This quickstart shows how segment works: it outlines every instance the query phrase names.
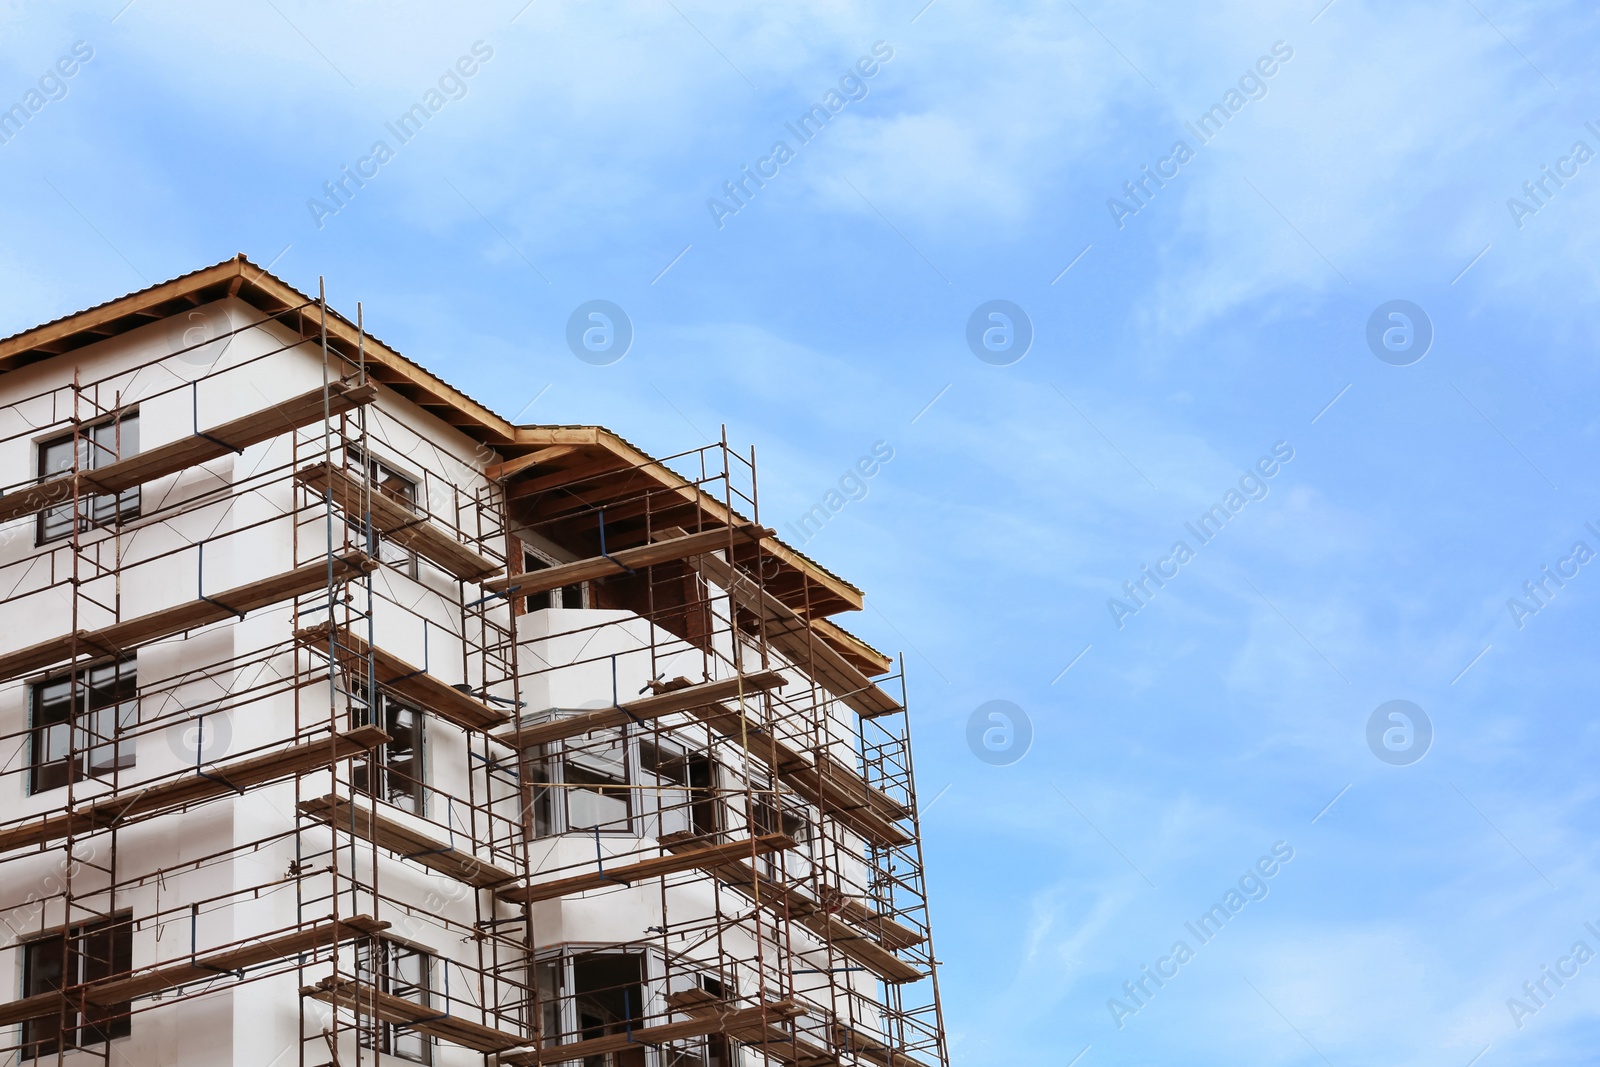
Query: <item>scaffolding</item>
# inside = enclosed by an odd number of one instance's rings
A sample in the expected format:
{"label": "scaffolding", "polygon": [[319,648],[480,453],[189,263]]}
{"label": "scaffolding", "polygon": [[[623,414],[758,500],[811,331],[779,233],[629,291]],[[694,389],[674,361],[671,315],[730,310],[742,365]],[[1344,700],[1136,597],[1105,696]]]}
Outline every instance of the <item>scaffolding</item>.
{"label": "scaffolding", "polygon": [[0,1062],[111,1062],[116,1042],[148,1020],[223,1018],[243,990],[263,1006],[261,1027],[291,1030],[300,1067],[378,1063],[380,1055],[430,1063],[450,1046],[494,1064],[695,1067],[758,1063],[948,1067],[920,841],[903,669],[879,679],[889,662],[825,620],[834,605],[760,524],[755,459],[720,441],[658,461],[585,447],[592,439],[554,426],[484,458],[449,428],[380,400],[385,382],[367,362],[359,310],[352,334],[319,294],[208,339],[13,400],[0,450],[37,449],[39,469],[0,493],[0,622],[5,621],[0,683],[13,692],[0,788],[19,800],[0,832],[1,885],[34,887],[4,901],[23,995],[0,1005]]}

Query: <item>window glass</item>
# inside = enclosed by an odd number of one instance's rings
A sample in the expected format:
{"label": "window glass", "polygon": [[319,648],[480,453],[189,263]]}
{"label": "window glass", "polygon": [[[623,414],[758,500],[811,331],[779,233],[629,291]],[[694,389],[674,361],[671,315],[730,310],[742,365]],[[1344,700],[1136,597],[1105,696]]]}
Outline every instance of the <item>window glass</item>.
{"label": "window glass", "polygon": [[[39,443],[37,476],[42,482],[71,473],[73,469],[94,470],[139,453],[139,418],[136,412],[83,428],[78,435],[75,464],[74,435],[70,433]],[[80,529],[86,530],[92,525],[109,525],[139,517],[140,487],[134,487],[117,494],[98,494],[79,501],[84,516]],[[42,511],[38,518],[37,541],[42,543],[68,536],[73,532],[73,504],[68,503]]]}
{"label": "window glass", "polygon": [[[358,942],[356,968],[358,980],[380,991],[425,1006],[431,1004],[431,980],[435,959],[422,949],[379,938]],[[375,1036],[377,1051],[420,1063],[431,1063],[432,1042],[428,1036],[398,1024],[378,1022],[375,1033],[365,1027],[361,1030],[360,1043],[362,1048],[373,1048]]]}
{"label": "window glass", "polygon": [[[135,765],[138,712],[136,663],[133,659],[95,666],[70,677],[41,682],[32,687],[31,791],[35,793],[57,788],[87,776],[100,776]],[[79,736],[71,737],[75,726]]]}
{"label": "window glass", "polygon": [[[130,973],[132,965],[132,918],[125,915],[34,940],[23,945],[23,993],[25,997]],[[84,1013],[69,1005],[57,1015],[28,1020],[22,1026],[23,1058],[40,1058],[56,1055],[63,1050],[86,1047],[130,1034],[129,1002],[106,1005],[89,1004]]]}
{"label": "window glass", "polygon": [[568,749],[564,767],[569,830],[595,829],[612,832],[629,832],[631,808],[624,741],[619,731],[577,740],[576,746]]}
{"label": "window glass", "polygon": [[[354,715],[359,724],[377,723],[392,739],[352,763],[352,780],[356,789],[417,814],[424,813],[424,713],[380,690],[376,710],[367,702],[358,703]],[[352,695],[362,702],[363,691]]]}

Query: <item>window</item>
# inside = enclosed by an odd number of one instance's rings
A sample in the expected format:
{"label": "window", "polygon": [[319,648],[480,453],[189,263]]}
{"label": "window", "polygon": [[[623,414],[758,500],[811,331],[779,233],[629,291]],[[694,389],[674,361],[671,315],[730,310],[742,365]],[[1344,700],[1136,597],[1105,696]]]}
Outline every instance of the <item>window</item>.
{"label": "window", "polygon": [[[75,470],[94,470],[139,452],[139,420],[136,412],[112,420],[81,428],[76,437],[76,463],[74,446],[75,436],[70,433],[39,443],[37,476],[41,482],[69,475]],[[140,490],[137,486],[116,494],[95,495],[79,502],[82,509],[78,529],[81,533],[94,525],[108,525],[137,518],[140,506]],[[37,518],[37,543],[42,544],[73,534],[74,504],[68,503],[42,511]]]}
{"label": "window", "polygon": [[530,755],[523,763],[523,773],[528,779],[531,795],[528,828],[534,838],[551,836],[557,832],[556,825],[555,800],[559,787],[552,778],[550,764],[542,756]]}
{"label": "window", "polygon": [[88,776],[103,776],[134,765],[138,716],[136,665],[133,658],[97,666],[66,676],[35,684],[31,689],[30,790],[34,793],[55,789]]}
{"label": "window", "polygon": [[563,767],[567,808],[567,824],[570,831],[593,830],[625,833],[631,830],[631,798],[628,783],[626,742],[621,731],[607,731],[599,735],[572,743],[581,747],[568,747]]}
{"label": "window", "polygon": [[798,843],[797,849],[764,853],[757,860],[761,873],[770,878],[782,880],[785,876],[804,877],[810,874],[806,856],[809,851],[810,825],[802,812],[782,805],[778,798],[770,793],[755,796],[752,806],[755,832],[758,836],[782,832]]}
{"label": "window", "polygon": [[[349,466],[356,471],[364,470],[375,491],[402,505],[408,511],[417,512],[419,495],[417,482],[384,463],[364,453],[354,445],[346,445],[346,456]],[[418,559],[416,554],[387,540],[380,535],[375,535],[377,539],[376,555],[378,559],[413,577],[418,574]],[[346,514],[346,520],[354,532],[358,543],[365,546],[367,533],[362,516]]]}
{"label": "window", "polygon": [[561,1014],[562,1010],[561,993],[563,986],[563,960],[557,959],[535,964],[537,988],[540,1045],[553,1045],[559,1043],[562,1032]]}
{"label": "window", "polygon": [[[132,917],[128,915],[77,927],[26,943],[23,947],[24,997],[68,988],[129,973],[132,968]],[[65,1004],[58,1015],[27,1020],[22,1026],[23,1058],[43,1058],[67,1049],[81,1048],[130,1034],[129,1002],[108,1005],[89,1004],[83,1013]]]}
{"label": "window", "polygon": [[717,798],[717,770],[714,761],[707,755],[696,754],[688,756],[687,763],[689,789],[692,800],[690,808],[690,828],[697,836],[714,837],[722,830],[720,803]]}
{"label": "window", "polygon": [[[378,990],[423,1006],[430,1005],[433,957],[423,950],[388,939],[373,938],[358,942],[356,968],[357,980]],[[374,1029],[362,1028],[360,1035],[361,1047],[424,1064],[431,1063],[432,1044],[430,1038],[399,1024],[378,1022]]]}
{"label": "window", "polygon": [[[553,590],[534,593],[524,598],[524,611],[529,613],[546,608],[584,608],[584,583],[578,583]],[[533,573],[553,566],[552,562],[524,548],[523,565],[523,573]]]}
{"label": "window", "polygon": [[358,702],[353,713],[357,725],[375,723],[389,735],[391,740],[373,750],[371,754],[352,763],[352,780],[356,789],[417,814],[424,813],[424,713],[380,690],[376,708],[363,699],[364,685],[354,694]]}
{"label": "window", "polygon": [[688,789],[689,759],[684,747],[664,738],[659,744],[646,740],[640,742],[640,768],[645,775],[654,775],[658,787],[650,792],[649,799],[653,801],[657,810],[656,838],[690,829],[691,814]]}

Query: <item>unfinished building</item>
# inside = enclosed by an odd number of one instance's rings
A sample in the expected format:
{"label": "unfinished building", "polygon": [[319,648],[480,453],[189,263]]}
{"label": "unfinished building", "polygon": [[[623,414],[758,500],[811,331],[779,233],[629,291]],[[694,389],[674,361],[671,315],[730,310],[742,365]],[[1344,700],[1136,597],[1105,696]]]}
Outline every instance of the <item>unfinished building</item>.
{"label": "unfinished building", "polygon": [[239,257],[0,341],[0,919],[0,1063],[584,1065],[588,1067],[948,1066],[923,870],[903,677],[886,657],[829,620],[862,604],[860,591],[780,541],[760,524],[754,455],[717,443],[656,460],[600,426],[513,426],[366,333],[361,326]]}

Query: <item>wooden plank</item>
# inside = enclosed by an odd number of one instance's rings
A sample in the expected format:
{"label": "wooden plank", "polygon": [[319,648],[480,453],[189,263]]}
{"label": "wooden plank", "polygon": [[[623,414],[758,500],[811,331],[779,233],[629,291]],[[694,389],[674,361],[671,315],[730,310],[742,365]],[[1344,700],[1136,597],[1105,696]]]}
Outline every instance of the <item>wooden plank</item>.
{"label": "wooden plank", "polygon": [[[368,642],[344,627],[336,628],[339,666],[353,676],[366,678],[366,657],[370,651],[378,684],[403,699],[467,729],[486,730],[504,723],[511,717],[508,712],[477,699],[377,646],[369,647]],[[329,624],[324,623],[296,632],[296,638],[303,646],[325,652],[328,646],[330,630]]]}
{"label": "wooden plank", "polygon": [[484,468],[483,474],[489,481],[500,481],[535,466],[548,464],[578,451],[580,446],[572,444],[564,444],[541,448],[529,454],[499,463],[489,465]]}
{"label": "wooden plank", "polygon": [[865,1058],[882,1067],[929,1067],[923,1061],[895,1050],[878,1038],[859,1029],[836,1021],[832,1027],[835,1046],[842,1052]]}
{"label": "wooden plank", "polygon": [[776,833],[727,843],[706,845],[640,861],[607,867],[601,870],[499,891],[495,895],[510,904],[526,904],[618,885],[630,885],[650,879],[697,868],[711,870],[723,863],[743,857],[796,848],[798,843],[786,834]]}
{"label": "wooden plank", "polygon": [[38,817],[0,831],[0,852],[43,844],[72,834],[89,832],[231,794],[321,768],[362,753],[388,741],[390,736],[376,726],[371,725],[253,756],[208,765],[202,770],[188,771],[177,777],[97,798],[69,811]]}
{"label": "wooden plank", "polygon": [[65,994],[58,990],[52,990],[0,1005],[0,1026],[8,1026],[16,1023],[58,1014],[68,1004]]}
{"label": "wooden plank", "polygon": [[[79,653],[114,655],[129,651],[140,645],[235,617],[308,593],[327,584],[330,568],[327,560],[319,560],[290,571],[111,625],[95,631],[76,631]],[[69,633],[0,657],[0,682],[18,678],[72,657],[73,636]],[[358,551],[333,557],[333,579],[340,582],[373,570],[378,564]]]}
{"label": "wooden plank", "polygon": [[[793,1034],[779,1026],[758,1019],[754,1022],[724,1030],[728,1035],[744,1043],[758,1048],[767,1056],[794,1067],[839,1067],[841,1060],[830,1050],[799,1034]],[[666,999],[670,1008],[697,1018],[731,1015],[728,1005],[705,990],[695,988],[671,994]]]}
{"label": "wooden plank", "polygon": [[301,812],[338,830],[345,831],[437,872],[477,888],[489,888],[515,881],[516,875],[480,858],[469,850],[460,850],[448,843],[385,814],[369,801],[329,795],[299,803]]}
{"label": "wooden plank", "polygon": [[672,690],[629,702],[618,707],[599,709],[521,729],[519,734],[515,724],[500,727],[490,735],[507,744],[528,746],[545,743],[635,721],[642,722],[737,696],[780,687],[786,683],[780,672],[758,672]]}
{"label": "wooden plank", "polygon": [[849,662],[823,638],[815,634],[805,619],[783,602],[767,593],[729,564],[710,554],[693,558],[692,563],[702,576],[729,593],[736,604],[763,617],[767,623],[767,639],[795,665],[864,717],[869,718],[900,711],[901,706]]}
{"label": "wooden plank", "polygon": [[555,489],[613,474],[626,472],[633,469],[624,459],[609,451],[600,451],[598,455],[571,467],[561,469],[536,477],[520,480],[507,487],[507,499],[517,500]]}
{"label": "wooden plank", "polygon": [[463,544],[451,533],[434,523],[412,505],[376,488],[367,494],[362,484],[343,468],[319,462],[299,470],[295,476],[297,481],[320,494],[330,494],[334,503],[349,516],[357,518],[370,513],[373,528],[389,542],[425,557],[459,579],[472,581],[500,573],[500,566]]}
{"label": "wooden plank", "polygon": [[727,547],[731,541],[754,540],[770,535],[772,531],[754,524],[745,524],[731,529],[724,528],[658,541],[600,556],[554,566],[536,571],[492,579],[483,583],[485,589],[496,592],[514,592],[518,595],[528,595],[582,582],[606,577]]}
{"label": "wooden plank", "polygon": [[215,979],[221,974],[236,972],[258,965],[297,956],[336,944],[368,937],[389,928],[391,924],[360,915],[341,920],[324,918],[300,929],[275,936],[254,940],[203,955],[194,955],[162,965],[144,973],[90,984],[83,991],[87,1001],[102,1005],[126,1002],[203,979]]}
{"label": "wooden plank", "polygon": [[812,617],[810,621],[813,629],[850,662],[866,675],[875,676],[887,673],[893,664],[893,658],[881,652],[854,634],[846,630],[829,619],[821,617]]}
{"label": "wooden plank", "polygon": [[[323,392],[320,387],[275,406],[150,449],[97,468],[35,484],[0,497],[0,523],[71,501],[75,487],[80,494],[116,493],[208,461],[321,420],[324,416]],[[329,386],[328,414],[336,415],[376,400],[376,387],[336,381]]]}
{"label": "wooden plank", "polygon": [[785,1021],[802,1015],[804,1010],[791,1001],[776,1001],[748,1008],[701,1013],[683,1021],[636,1027],[624,1032],[500,1056],[499,1063],[508,1067],[531,1067],[582,1060],[628,1050],[643,1045],[655,1045],[718,1033],[744,1033],[772,1020]]}
{"label": "wooden plank", "polygon": [[450,1014],[451,1004],[425,1005],[379,990],[370,984],[328,977],[314,985],[301,987],[300,994],[386,1022],[407,1027],[417,1032],[484,1053],[501,1052],[528,1044],[524,1038]]}
{"label": "wooden plank", "polygon": [[861,835],[883,846],[908,845],[914,838],[895,823],[911,814],[831,757],[821,754],[821,770],[810,758],[723,705],[692,708],[692,713],[730,740],[744,745],[750,755],[767,763],[773,772],[803,798]]}
{"label": "wooden plank", "polygon": [[[918,981],[925,977],[920,970],[900,959],[866,934],[853,928],[808,895],[782,886],[751,868],[747,861],[733,860],[719,866],[712,872],[727,885],[768,908],[780,917],[786,915],[831,945],[834,950],[871,970],[886,982],[900,984]],[[669,850],[676,851],[699,847],[692,833],[681,832],[662,836],[660,843]]]}

